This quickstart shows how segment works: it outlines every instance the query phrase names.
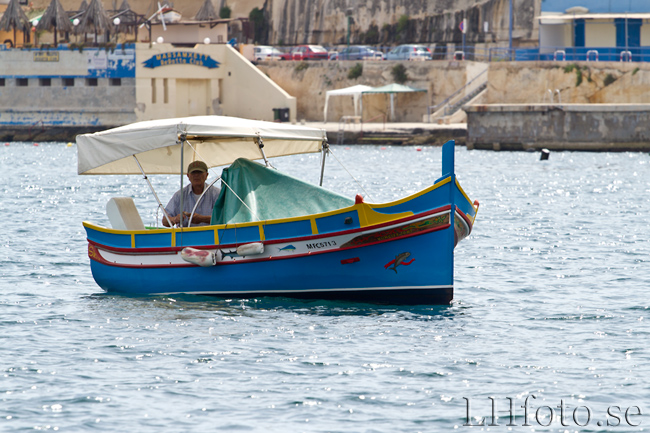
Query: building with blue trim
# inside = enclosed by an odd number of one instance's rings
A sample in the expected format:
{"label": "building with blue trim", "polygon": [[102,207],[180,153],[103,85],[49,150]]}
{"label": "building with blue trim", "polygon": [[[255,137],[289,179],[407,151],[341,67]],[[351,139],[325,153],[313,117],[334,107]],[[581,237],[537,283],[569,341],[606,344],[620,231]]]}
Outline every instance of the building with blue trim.
{"label": "building with blue trim", "polygon": [[553,60],[650,61],[650,2],[646,0],[583,0],[574,4],[563,0],[541,0],[541,14],[538,18],[540,23],[539,30],[539,60]]}
{"label": "building with blue trim", "polygon": [[278,86],[230,45],[205,43],[182,46],[165,43],[118,44],[114,49],[91,47],[81,49],[63,45],[41,49],[0,47],[0,139],[8,141],[71,141],[76,134],[97,131],[138,121],[166,118],[217,114],[273,121],[275,108],[287,108],[291,122],[296,120],[296,99]]}

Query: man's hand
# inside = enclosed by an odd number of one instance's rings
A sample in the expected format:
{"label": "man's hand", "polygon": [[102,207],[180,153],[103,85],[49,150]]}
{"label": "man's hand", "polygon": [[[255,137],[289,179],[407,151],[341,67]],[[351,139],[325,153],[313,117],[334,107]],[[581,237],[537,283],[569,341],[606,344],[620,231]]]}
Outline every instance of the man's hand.
{"label": "man's hand", "polygon": [[[194,214],[192,218],[192,222],[194,225],[204,223],[209,224],[211,220],[211,216],[207,216],[198,214]],[[180,221],[181,215],[172,216],[168,219],[171,221],[172,226],[180,225]],[[185,221],[189,220],[190,216],[190,212],[183,212],[183,220]],[[163,224],[165,227],[169,227],[167,220],[167,218],[163,218]]]}

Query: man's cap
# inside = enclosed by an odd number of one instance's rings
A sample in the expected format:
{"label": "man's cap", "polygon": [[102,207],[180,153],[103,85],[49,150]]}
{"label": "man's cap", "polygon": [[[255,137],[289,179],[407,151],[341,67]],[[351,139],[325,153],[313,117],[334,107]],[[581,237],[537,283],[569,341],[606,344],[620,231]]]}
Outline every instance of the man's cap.
{"label": "man's cap", "polygon": [[191,173],[195,171],[208,172],[208,168],[204,161],[195,161],[189,164],[187,172]]}

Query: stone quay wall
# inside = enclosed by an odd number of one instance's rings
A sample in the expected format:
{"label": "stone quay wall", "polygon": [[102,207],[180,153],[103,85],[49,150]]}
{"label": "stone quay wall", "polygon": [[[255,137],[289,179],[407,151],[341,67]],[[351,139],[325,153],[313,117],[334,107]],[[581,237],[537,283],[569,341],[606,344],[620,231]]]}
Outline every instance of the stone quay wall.
{"label": "stone quay wall", "polygon": [[650,104],[566,104],[562,105],[544,104],[495,104],[467,106],[468,125],[466,146],[470,149],[503,150],[542,150],[607,151],[650,151],[650,129],[646,128],[650,121]]}
{"label": "stone quay wall", "polygon": [[545,148],[559,150],[626,151],[650,151],[650,132],[647,127],[650,117],[650,66],[646,63],[614,62],[515,62],[490,64],[488,72],[488,91],[483,104],[464,106],[467,116],[467,147],[479,149],[524,150]]}

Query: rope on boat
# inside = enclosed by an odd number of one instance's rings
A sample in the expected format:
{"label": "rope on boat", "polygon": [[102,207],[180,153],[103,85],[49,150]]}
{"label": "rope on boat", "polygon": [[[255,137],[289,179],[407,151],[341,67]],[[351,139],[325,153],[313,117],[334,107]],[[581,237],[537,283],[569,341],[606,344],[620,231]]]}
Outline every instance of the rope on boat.
{"label": "rope on boat", "polygon": [[369,193],[367,192],[363,186],[350,172],[335,155],[331,148],[329,148],[328,151],[336,160],[341,166],[350,176],[357,184],[363,191],[369,199],[373,200]]}
{"label": "rope on boat", "polygon": [[259,217],[237,194],[222,178],[221,180],[223,185],[225,185],[237,198],[251,213],[256,219],[258,221],[262,221]]}
{"label": "rope on boat", "polygon": [[[219,177],[209,185],[212,186],[217,180],[221,179],[222,184],[226,186],[235,196],[251,213],[255,217],[257,221],[261,221],[258,215],[248,206],[230,186],[219,176]],[[190,147],[196,154],[201,160],[206,161],[205,160],[191,143],[187,139],[186,143],[187,142]],[[194,208],[192,212],[191,218],[198,204],[207,190],[206,188],[201,195]],[[210,167],[207,168],[210,170]]]}

